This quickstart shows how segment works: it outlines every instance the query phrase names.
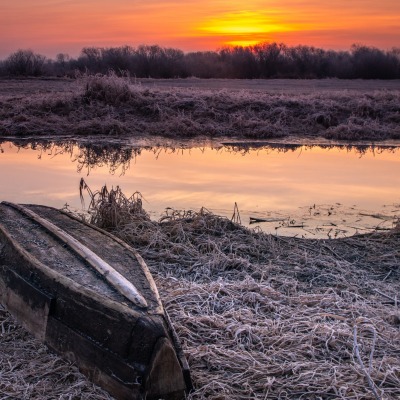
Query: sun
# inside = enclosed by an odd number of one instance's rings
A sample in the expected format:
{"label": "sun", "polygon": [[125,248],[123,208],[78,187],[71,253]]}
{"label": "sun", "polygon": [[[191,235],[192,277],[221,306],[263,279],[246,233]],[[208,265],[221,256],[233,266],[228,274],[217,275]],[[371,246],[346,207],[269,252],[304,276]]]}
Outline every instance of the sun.
{"label": "sun", "polygon": [[259,39],[253,40],[249,40],[243,39],[245,40],[235,40],[224,42],[228,45],[234,47],[245,47],[254,46],[264,40],[257,40]]}
{"label": "sun", "polygon": [[210,36],[218,38],[226,45],[235,46],[249,46],[254,45],[262,41],[267,41],[271,39],[271,33],[282,31],[286,28],[272,17],[259,12],[249,11],[241,11],[233,13],[229,13],[214,17],[203,22],[198,28],[199,33],[203,36]]}

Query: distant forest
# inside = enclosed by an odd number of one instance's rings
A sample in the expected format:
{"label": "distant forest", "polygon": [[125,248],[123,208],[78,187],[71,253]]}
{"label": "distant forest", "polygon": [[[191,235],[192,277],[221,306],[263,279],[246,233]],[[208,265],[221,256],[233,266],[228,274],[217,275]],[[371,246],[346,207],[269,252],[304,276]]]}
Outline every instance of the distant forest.
{"label": "distant forest", "polygon": [[360,79],[400,79],[400,47],[387,51],[362,45],[353,45],[349,51],[335,51],[306,46],[289,47],[281,43],[261,43],[255,46],[243,47],[228,47],[215,51],[185,52],[174,48],[164,48],[157,45],[142,45],[136,48],[128,46],[104,48],[100,47],[85,47],[76,59],[62,53],[58,54],[54,60],[29,50],[18,50],[0,62],[0,76],[43,76],[74,77],[82,73],[105,74],[112,70],[118,74],[141,78],[188,78],[186,77],[247,79],[280,78],[306,79],[321,78]]}

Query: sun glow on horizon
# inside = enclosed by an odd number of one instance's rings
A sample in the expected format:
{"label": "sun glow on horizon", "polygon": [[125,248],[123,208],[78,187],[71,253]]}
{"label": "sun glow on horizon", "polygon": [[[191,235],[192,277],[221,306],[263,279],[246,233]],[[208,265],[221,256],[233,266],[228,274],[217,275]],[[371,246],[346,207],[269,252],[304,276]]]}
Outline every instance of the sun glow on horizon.
{"label": "sun glow on horizon", "polygon": [[255,45],[261,42],[274,41],[273,35],[278,33],[285,32],[289,32],[294,29],[280,21],[273,11],[266,12],[244,11],[238,11],[236,12],[226,13],[208,19],[198,26],[197,31],[199,36],[212,36],[220,40],[224,45],[233,46],[239,46],[243,47]]}
{"label": "sun glow on horizon", "polygon": [[[203,22],[197,29],[200,35],[208,35],[230,37],[232,38],[231,43],[237,42],[238,43],[252,43],[259,42],[261,37],[270,33],[283,30],[288,28],[279,24],[279,22],[270,17],[268,17],[262,13],[250,11],[238,11],[240,12],[226,13],[216,17],[211,18]],[[257,40],[253,39],[256,35]]]}
{"label": "sun glow on horizon", "polygon": [[0,59],[21,48],[30,48],[40,53],[54,57],[57,53],[66,52],[76,57],[83,47],[91,46],[108,47],[125,45],[156,44],[165,47],[175,47],[187,51],[214,50],[224,45],[241,46],[253,45],[260,42],[282,42],[288,45],[309,45],[330,49],[346,50],[355,42],[386,49],[399,46],[400,30],[400,0],[382,0],[378,3],[371,0],[360,2],[350,2],[343,0],[326,3],[315,0],[249,0],[244,3],[238,0],[224,1],[202,1],[188,0],[184,3],[166,0],[153,0],[145,2],[126,0],[113,0],[59,1],[37,0],[34,7],[31,0],[19,0],[8,4],[0,11]]}
{"label": "sun glow on horizon", "polygon": [[234,41],[229,41],[225,43],[229,46],[236,47],[245,47],[254,46],[262,42],[258,40],[232,40]]}

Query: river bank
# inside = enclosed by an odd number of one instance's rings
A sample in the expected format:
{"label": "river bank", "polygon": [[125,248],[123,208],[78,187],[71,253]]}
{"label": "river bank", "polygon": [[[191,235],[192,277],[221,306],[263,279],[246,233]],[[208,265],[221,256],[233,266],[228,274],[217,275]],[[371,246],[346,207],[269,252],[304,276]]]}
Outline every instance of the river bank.
{"label": "river bank", "polygon": [[[189,399],[265,399],[297,398],[396,399],[400,394],[400,360],[398,352],[400,345],[400,318],[398,296],[400,291],[399,256],[400,235],[398,227],[384,233],[378,232],[341,239],[319,240],[278,237],[247,229],[227,219],[214,215],[203,209],[198,212],[169,212],[158,222],[151,221],[141,204],[140,195],[128,199],[121,192],[95,195],[91,209],[92,221],[134,245],[147,262],[156,281],[165,307],[170,315],[189,362],[196,391],[190,395]],[[0,393],[17,397],[66,398],[70,395],[82,398],[109,399],[108,395],[89,385],[75,369],[51,355],[20,328],[2,311],[1,347],[10,349],[9,343],[13,343],[13,362],[7,363],[7,352],[1,352],[2,384]],[[58,367],[53,371],[32,368],[51,362]]]}
{"label": "river bank", "polygon": [[75,81],[65,80],[50,80],[42,85],[36,80],[27,80],[14,83],[2,80],[0,84],[3,89],[0,96],[0,136],[75,135],[84,136],[99,135],[160,136],[178,138],[191,138],[200,136],[212,138],[227,137],[250,139],[264,139],[292,137],[330,140],[377,141],[400,138],[400,93],[399,89],[389,90],[387,85],[365,82],[354,84],[345,89],[340,81],[329,81],[328,85],[317,85],[311,82],[309,87],[288,82],[288,90],[283,80],[281,91],[275,85],[270,89],[251,81],[241,82],[242,86],[227,81],[223,83],[212,81],[199,84],[177,85],[153,81],[139,81],[110,74],[109,76],[83,76]]}

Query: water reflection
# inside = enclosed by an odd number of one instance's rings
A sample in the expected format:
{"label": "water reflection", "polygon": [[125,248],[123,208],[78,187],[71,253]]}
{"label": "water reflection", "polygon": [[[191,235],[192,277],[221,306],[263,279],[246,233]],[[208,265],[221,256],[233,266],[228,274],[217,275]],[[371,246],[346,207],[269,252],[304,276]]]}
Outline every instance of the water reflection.
{"label": "water reflection", "polygon": [[366,154],[371,153],[376,154],[380,154],[389,152],[393,153],[397,152],[399,148],[398,145],[386,145],[364,144],[322,144],[314,145],[287,143],[255,142],[224,142],[223,145],[228,149],[234,153],[248,154],[258,150],[281,152],[294,152],[300,149],[311,149],[318,147],[324,150],[341,151],[357,154],[361,157]]}
{"label": "water reflection", "polygon": [[[7,144],[19,149],[37,151],[37,156],[40,160],[44,154],[49,157],[65,154],[70,157],[71,162],[76,163],[78,173],[85,172],[88,176],[93,168],[107,166],[111,175],[118,173],[122,175],[129,170],[132,162],[145,151],[153,153],[157,160],[162,153],[171,154],[187,151],[190,153],[193,148],[180,143],[166,145],[143,145],[139,147],[135,147],[118,142],[97,143],[92,141],[85,142],[73,140],[50,141],[36,140],[14,140],[0,141],[0,152],[4,152],[3,145]],[[216,151],[223,151],[236,155],[251,155],[260,151],[266,154],[277,153],[300,152],[318,148],[323,150],[336,152],[343,151],[363,157],[368,154],[377,155],[398,152],[399,147],[394,145],[330,144],[309,145],[285,143],[257,142],[223,142],[219,145],[196,147],[196,149],[203,153],[209,148]]]}
{"label": "water reflection", "polygon": [[156,218],[168,207],[197,210],[202,206],[231,218],[234,204],[238,204],[243,223],[258,226],[267,231],[281,234],[313,237],[347,235],[375,227],[389,228],[399,211],[399,151],[397,146],[380,146],[328,145],[310,146],[298,144],[246,143],[224,143],[193,147],[181,143],[132,145],[128,142],[80,142],[69,140],[48,142],[15,140],[0,143],[0,197],[11,201],[41,203],[61,208],[66,202],[75,208],[79,208],[78,184],[82,175],[94,190],[106,184],[110,187],[120,185],[127,195],[138,190],[144,195],[144,207]]}
{"label": "water reflection", "polygon": [[[110,174],[115,174],[118,170],[123,175],[130,167],[131,161],[141,154],[141,148],[125,148],[118,144],[98,144],[94,143],[84,144],[73,140],[56,142],[30,141],[15,141],[6,142],[19,150],[31,150],[37,152],[37,158],[40,160],[43,156],[48,157],[54,157],[62,155],[67,155],[73,163],[77,165],[76,171],[79,173],[85,172],[88,176],[93,168],[107,166]],[[0,144],[0,151],[4,152],[2,146],[5,143]]]}

